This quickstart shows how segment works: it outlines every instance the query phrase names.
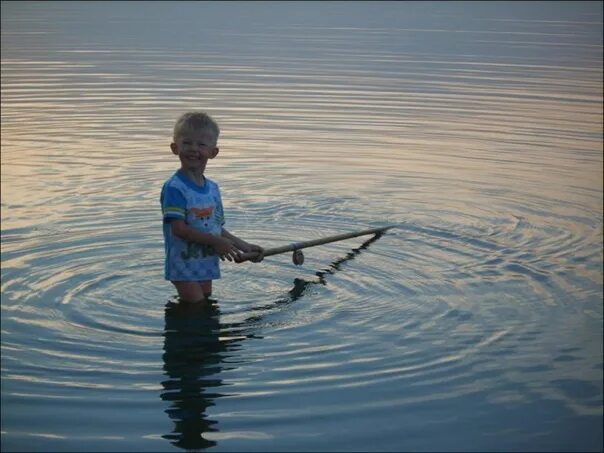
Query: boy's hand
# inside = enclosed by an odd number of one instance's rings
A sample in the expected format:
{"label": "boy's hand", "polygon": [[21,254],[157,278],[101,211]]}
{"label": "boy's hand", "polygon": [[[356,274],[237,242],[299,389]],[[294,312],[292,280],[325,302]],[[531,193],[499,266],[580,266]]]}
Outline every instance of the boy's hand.
{"label": "boy's hand", "polygon": [[[264,257],[264,249],[258,245],[246,243],[240,243],[240,250],[245,253],[254,253],[258,254],[253,258],[249,260],[253,262],[257,263],[262,261]],[[241,262],[241,256],[236,261],[237,263]]]}
{"label": "boy's hand", "polygon": [[262,261],[264,257],[264,249],[260,246],[253,244],[249,244],[249,252],[257,252],[258,254],[255,258],[251,259],[252,262],[257,263]]}
{"label": "boy's hand", "polygon": [[213,246],[214,250],[219,256],[221,260],[225,260],[238,262],[240,259],[240,253],[232,241],[226,238],[222,237],[217,237]]}

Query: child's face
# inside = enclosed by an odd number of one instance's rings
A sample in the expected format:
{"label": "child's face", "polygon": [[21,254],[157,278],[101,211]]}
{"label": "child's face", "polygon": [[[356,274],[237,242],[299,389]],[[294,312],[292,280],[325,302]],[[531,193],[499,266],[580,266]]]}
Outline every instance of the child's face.
{"label": "child's face", "polygon": [[208,159],[213,159],[217,155],[219,150],[216,144],[216,140],[212,134],[204,131],[188,131],[181,134],[171,146],[172,152],[180,158],[182,169],[193,171],[204,171]]}

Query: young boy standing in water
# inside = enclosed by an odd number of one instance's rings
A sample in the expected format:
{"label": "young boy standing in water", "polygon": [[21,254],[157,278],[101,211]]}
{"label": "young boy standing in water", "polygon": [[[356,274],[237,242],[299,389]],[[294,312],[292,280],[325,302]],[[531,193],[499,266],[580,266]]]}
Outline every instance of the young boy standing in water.
{"label": "young boy standing in water", "polygon": [[182,301],[193,302],[202,302],[210,296],[212,289],[212,280],[220,278],[219,260],[239,261],[241,252],[258,252],[257,262],[262,260],[263,249],[259,246],[248,243],[227,231],[224,227],[225,222],[222,201],[218,185],[204,176],[207,161],[216,157],[219,151],[217,144],[219,128],[215,121],[207,114],[200,112],[189,112],[179,118],[174,127],[173,142],[170,146],[173,153],[179,157],[181,168],[164,183],[160,199],[163,217],[163,230],[165,246],[165,278],[174,284]]}

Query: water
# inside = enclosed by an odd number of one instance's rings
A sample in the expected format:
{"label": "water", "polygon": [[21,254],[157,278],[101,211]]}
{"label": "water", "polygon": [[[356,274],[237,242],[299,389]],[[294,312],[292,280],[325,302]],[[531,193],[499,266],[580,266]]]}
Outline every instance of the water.
{"label": "water", "polygon": [[[2,451],[173,451],[198,449],[259,451],[602,450],[602,319],[602,2],[453,2],[167,3],[159,2],[2,2]],[[229,229],[245,239],[268,247],[389,224],[399,226],[376,240],[368,236],[306,250],[305,265],[295,267],[287,255],[271,257],[261,264],[223,264],[223,279],[215,283],[214,307],[187,311],[174,303],[174,289],[164,280],[159,190],[178,165],[169,148],[174,119],[191,108],[209,111],[222,125],[221,154],[208,166],[207,175],[221,184]]]}

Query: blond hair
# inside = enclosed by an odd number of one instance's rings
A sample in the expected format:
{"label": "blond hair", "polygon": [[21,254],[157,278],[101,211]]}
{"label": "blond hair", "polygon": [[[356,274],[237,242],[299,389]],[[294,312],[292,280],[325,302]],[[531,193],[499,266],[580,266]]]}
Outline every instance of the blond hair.
{"label": "blond hair", "polygon": [[211,133],[215,141],[217,141],[220,131],[218,124],[214,120],[211,116],[204,112],[187,112],[178,119],[174,127],[173,136],[174,142],[181,136],[188,131],[201,131]]}

